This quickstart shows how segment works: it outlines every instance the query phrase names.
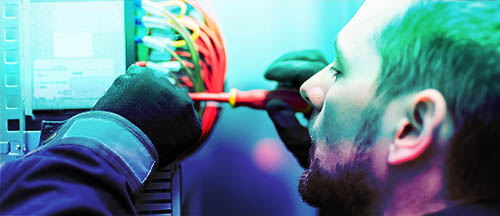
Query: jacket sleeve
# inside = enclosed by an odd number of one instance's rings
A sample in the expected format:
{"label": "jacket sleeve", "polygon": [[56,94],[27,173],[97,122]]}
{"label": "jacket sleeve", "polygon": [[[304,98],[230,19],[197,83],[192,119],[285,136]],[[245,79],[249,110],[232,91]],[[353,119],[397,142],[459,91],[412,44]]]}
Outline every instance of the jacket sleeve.
{"label": "jacket sleeve", "polygon": [[75,215],[130,215],[135,214],[134,202],[151,173],[156,167],[158,156],[154,146],[144,133],[131,123],[122,117],[109,112],[93,111],[75,116],[50,133],[42,132],[41,146],[18,160],[5,163],[0,165],[0,215]]}

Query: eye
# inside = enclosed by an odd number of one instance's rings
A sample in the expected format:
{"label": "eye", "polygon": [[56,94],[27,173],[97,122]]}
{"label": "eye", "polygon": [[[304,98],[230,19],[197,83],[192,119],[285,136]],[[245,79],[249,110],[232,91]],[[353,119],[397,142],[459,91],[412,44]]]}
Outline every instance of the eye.
{"label": "eye", "polygon": [[336,69],[336,67],[332,65],[331,67],[330,65],[329,71],[332,75],[332,77],[336,78],[338,75],[342,73],[340,70]]}

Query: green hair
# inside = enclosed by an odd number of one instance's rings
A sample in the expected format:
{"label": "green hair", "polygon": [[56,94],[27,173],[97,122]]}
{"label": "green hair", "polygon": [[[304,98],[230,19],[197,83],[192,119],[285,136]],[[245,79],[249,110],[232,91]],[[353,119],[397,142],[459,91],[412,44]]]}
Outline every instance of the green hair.
{"label": "green hair", "polygon": [[419,3],[410,8],[404,16],[394,20],[379,36],[376,45],[382,60],[376,95],[388,99],[430,88],[440,91],[444,97],[455,127],[455,131],[446,159],[446,185],[451,198],[470,197],[479,197],[500,192],[500,136],[500,98],[500,1],[449,1],[443,2],[429,1]]}

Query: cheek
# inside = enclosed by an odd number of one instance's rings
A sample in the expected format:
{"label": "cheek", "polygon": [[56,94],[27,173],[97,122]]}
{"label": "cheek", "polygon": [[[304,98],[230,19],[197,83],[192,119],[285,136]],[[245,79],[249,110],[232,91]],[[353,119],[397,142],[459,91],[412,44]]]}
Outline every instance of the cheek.
{"label": "cheek", "polygon": [[329,100],[331,101],[339,103],[349,104],[355,107],[364,107],[370,102],[374,95],[375,88],[373,86],[375,80],[370,77],[362,77],[363,73],[358,75],[345,75],[345,78],[339,77],[338,82],[331,86],[327,93],[326,97],[327,103]]}
{"label": "cheek", "polygon": [[338,84],[331,86],[326,95],[324,106],[320,113],[311,120],[310,132],[315,142],[315,146],[314,159],[317,159],[323,169],[327,170],[331,170],[335,168],[337,164],[345,164],[352,160],[354,156],[354,139],[361,125],[361,114],[365,109],[371,98],[372,93],[370,91],[369,85],[362,80],[359,84],[351,84],[344,82],[344,85]]}
{"label": "cheek", "polygon": [[343,80],[334,85],[328,90],[323,110],[324,114],[323,118],[331,125],[332,133],[338,133],[340,138],[353,139],[357,133],[360,126],[361,115],[369,103],[372,99],[374,94],[372,86],[373,82],[368,79],[354,77],[354,78]]}
{"label": "cheek", "polygon": [[322,169],[327,170],[332,172],[336,171],[337,165],[344,165],[350,163],[354,158],[354,146],[352,140],[343,139],[334,141],[335,142],[329,142],[323,139],[324,140],[320,140],[315,144],[314,159],[318,160],[319,164]]}
{"label": "cheek", "polygon": [[328,128],[328,132],[333,140],[348,139],[353,139],[356,133],[357,126],[360,118],[361,109],[358,103],[353,103],[352,97],[357,97],[353,94],[349,94],[342,89],[337,90],[332,88],[328,93],[326,102],[324,105],[323,113],[324,123]]}

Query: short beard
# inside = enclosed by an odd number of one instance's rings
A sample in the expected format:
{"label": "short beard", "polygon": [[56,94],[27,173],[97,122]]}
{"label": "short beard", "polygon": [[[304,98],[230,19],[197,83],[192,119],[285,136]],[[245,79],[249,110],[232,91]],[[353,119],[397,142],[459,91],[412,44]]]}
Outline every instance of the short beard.
{"label": "short beard", "polygon": [[344,165],[337,165],[334,173],[326,171],[320,167],[318,160],[314,160],[310,166],[301,177],[299,187],[299,191],[304,201],[310,205],[316,207],[329,210],[329,212],[335,212],[336,215],[367,215],[371,214],[370,208],[376,198],[377,192],[368,185],[377,185],[371,174],[369,162],[366,158],[362,161],[357,161]]}
{"label": "short beard", "polygon": [[[363,122],[357,135],[354,140],[355,150],[350,161],[344,164],[337,164],[333,171],[326,170],[321,167],[317,158],[313,159],[310,166],[300,178],[299,191],[304,201],[310,205],[316,207],[321,208],[321,213],[325,212],[332,213],[336,215],[370,215],[379,214],[378,209],[373,208],[380,197],[380,190],[383,186],[382,182],[376,178],[372,170],[371,161],[368,156],[368,150],[371,148],[375,141],[381,121],[380,117],[383,109],[379,106],[373,106],[363,113]],[[314,152],[310,152],[312,157]]]}

